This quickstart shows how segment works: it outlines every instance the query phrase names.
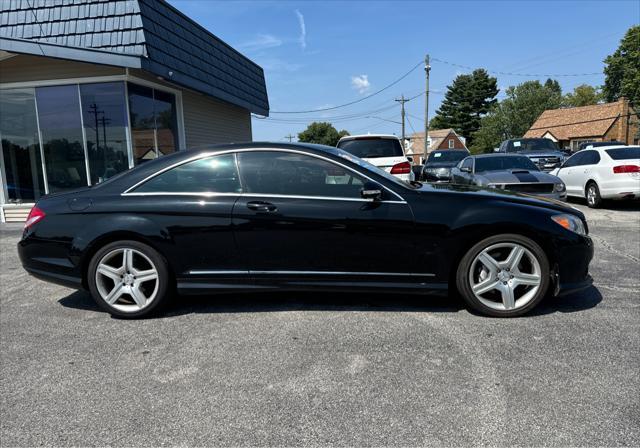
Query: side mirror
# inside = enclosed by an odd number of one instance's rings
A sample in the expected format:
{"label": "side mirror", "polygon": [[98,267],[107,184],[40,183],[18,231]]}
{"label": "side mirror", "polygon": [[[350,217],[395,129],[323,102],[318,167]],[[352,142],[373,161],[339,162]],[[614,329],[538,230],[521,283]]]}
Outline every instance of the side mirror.
{"label": "side mirror", "polygon": [[370,199],[375,201],[377,200],[381,200],[382,196],[382,188],[379,184],[372,182],[366,182],[360,192],[363,199]]}
{"label": "side mirror", "polygon": [[500,150],[500,148],[494,148],[493,151],[495,152],[499,152]]}
{"label": "side mirror", "polygon": [[471,168],[467,167],[461,167],[460,170],[462,172],[471,173]]}

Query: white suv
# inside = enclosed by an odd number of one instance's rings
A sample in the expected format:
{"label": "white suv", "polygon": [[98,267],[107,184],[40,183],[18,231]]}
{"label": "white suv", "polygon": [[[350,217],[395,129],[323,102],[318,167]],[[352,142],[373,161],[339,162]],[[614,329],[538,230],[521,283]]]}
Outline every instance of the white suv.
{"label": "white suv", "polygon": [[355,135],[342,137],[337,144],[337,147],[376,166],[405,181],[411,181],[415,180],[415,176],[412,170],[410,159],[406,157],[399,138],[394,135],[386,135],[379,134],[375,135]]}
{"label": "white suv", "polygon": [[640,146],[602,146],[593,148],[581,150],[573,155],[560,166],[550,173],[561,178],[565,184],[568,196],[587,198],[588,206],[594,208],[599,207],[603,199],[640,199]]}

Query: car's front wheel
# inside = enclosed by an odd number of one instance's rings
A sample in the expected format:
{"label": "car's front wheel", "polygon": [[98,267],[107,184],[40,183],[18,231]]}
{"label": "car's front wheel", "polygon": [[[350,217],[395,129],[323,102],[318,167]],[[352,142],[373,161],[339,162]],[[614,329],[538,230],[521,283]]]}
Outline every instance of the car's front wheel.
{"label": "car's front wheel", "polygon": [[473,309],[483,314],[498,317],[513,317],[527,313],[543,299],[549,286],[549,262],[542,248],[529,238],[514,234],[503,234],[487,238],[474,245],[463,257],[458,268],[456,278],[456,286],[466,303]]}
{"label": "car's front wheel", "polygon": [[119,241],[108,244],[97,251],[91,260],[87,274],[88,285],[91,293],[97,304],[114,316],[133,318],[146,316],[159,309],[168,300],[170,289],[170,276],[166,261],[157,251],[145,244],[135,241]]}

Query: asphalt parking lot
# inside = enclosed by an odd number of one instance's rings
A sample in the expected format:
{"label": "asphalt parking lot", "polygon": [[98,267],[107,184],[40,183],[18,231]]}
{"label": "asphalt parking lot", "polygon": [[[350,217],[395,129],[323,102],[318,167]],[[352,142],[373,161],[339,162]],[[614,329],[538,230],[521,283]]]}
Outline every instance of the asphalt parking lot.
{"label": "asphalt parking lot", "polygon": [[28,276],[19,265],[15,248],[22,227],[0,224],[0,442],[1,446],[72,445],[572,445],[640,446],[640,206],[626,203],[595,211],[576,203],[587,214],[596,249],[591,271],[595,284],[591,290],[560,299],[548,299],[530,316],[507,320],[480,317],[466,311],[459,302],[444,299],[310,294],[228,295],[215,298],[183,299],[164,317],[137,321],[117,320],[97,308],[88,294],[45,283]]}

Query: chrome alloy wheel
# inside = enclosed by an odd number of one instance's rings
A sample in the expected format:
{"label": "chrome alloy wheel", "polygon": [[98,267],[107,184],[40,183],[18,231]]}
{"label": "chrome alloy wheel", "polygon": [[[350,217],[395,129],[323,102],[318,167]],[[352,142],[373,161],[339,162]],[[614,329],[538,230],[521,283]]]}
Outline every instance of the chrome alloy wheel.
{"label": "chrome alloy wheel", "polygon": [[479,301],[486,306],[495,310],[506,311],[519,309],[527,305],[536,295],[541,285],[542,280],[540,263],[534,254],[527,248],[517,243],[499,243],[490,246],[481,251],[474,259],[469,270],[468,279],[472,292]]}
{"label": "chrome alloy wheel", "polygon": [[597,197],[596,185],[591,184],[587,190],[587,200],[590,205],[595,205]]}
{"label": "chrome alloy wheel", "polygon": [[118,248],[108,253],[100,259],[96,269],[95,277],[97,289],[101,297],[106,303],[120,311],[131,313],[142,310],[152,303],[157,294],[159,286],[159,278],[157,269],[151,260],[140,251],[130,248]]}

